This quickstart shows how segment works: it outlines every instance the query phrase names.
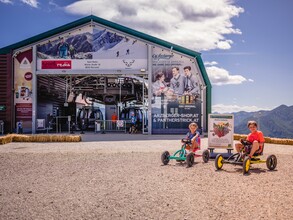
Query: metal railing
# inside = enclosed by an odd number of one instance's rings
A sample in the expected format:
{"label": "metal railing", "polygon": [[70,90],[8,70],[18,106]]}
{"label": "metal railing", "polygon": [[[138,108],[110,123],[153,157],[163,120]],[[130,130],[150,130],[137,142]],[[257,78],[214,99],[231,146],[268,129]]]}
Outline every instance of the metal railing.
{"label": "metal railing", "polygon": [[71,123],[71,120],[66,116],[59,116],[57,117],[56,118],[56,125],[55,123],[53,124],[49,123],[49,127],[47,132],[56,130],[54,131],[57,133],[66,132],[73,133],[79,131],[82,133],[89,131],[93,131],[93,128],[95,133],[118,132],[120,132],[127,133],[131,125],[131,121],[129,120],[119,120],[115,121],[109,120],[95,120],[94,123],[94,127],[89,127],[84,120],[81,124]]}
{"label": "metal railing", "polygon": [[95,133],[102,132],[100,133],[111,132],[127,132],[127,124],[131,122],[130,121],[124,120],[119,120],[115,121],[109,120],[96,120],[95,123]]}
{"label": "metal railing", "polygon": [[56,133],[67,132],[71,133],[70,132],[70,125],[71,117],[69,116],[57,116],[56,119]]}

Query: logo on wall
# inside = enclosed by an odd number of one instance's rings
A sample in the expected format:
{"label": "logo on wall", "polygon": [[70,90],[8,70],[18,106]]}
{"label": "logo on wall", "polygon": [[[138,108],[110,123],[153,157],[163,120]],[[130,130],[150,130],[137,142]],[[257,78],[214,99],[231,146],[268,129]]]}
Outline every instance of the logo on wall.
{"label": "logo on wall", "polygon": [[32,80],[33,74],[30,72],[26,72],[24,76],[25,80],[29,81]]}
{"label": "logo on wall", "polygon": [[175,55],[171,54],[153,54],[152,57],[154,61],[165,60],[169,60]]}
{"label": "logo on wall", "polygon": [[131,67],[132,65],[135,61],[136,60],[129,61],[123,60],[123,62],[127,67]]}
{"label": "logo on wall", "polygon": [[42,69],[70,69],[72,68],[71,61],[72,60],[42,60]]}
{"label": "logo on wall", "polygon": [[31,68],[31,64],[29,60],[25,57],[24,57],[20,64],[20,69],[30,69]]}

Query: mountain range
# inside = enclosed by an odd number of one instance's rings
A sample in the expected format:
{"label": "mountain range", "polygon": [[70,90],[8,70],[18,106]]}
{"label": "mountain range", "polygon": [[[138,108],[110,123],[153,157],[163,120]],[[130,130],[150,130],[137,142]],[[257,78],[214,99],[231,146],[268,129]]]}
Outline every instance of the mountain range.
{"label": "mountain range", "polygon": [[265,111],[263,110],[255,112],[248,112],[242,111],[233,113],[234,115],[234,133],[239,134],[248,134],[249,130],[247,127],[247,122],[250,120],[255,120],[258,124],[258,129],[261,130],[266,137],[283,138],[293,138],[293,106],[282,105],[270,111]]}
{"label": "mountain range", "polygon": [[96,52],[102,49],[105,50],[107,50],[114,47],[114,46],[118,44],[122,41],[124,37],[120,36],[115,33],[108,32],[106,29],[101,31],[95,30],[95,31],[93,35],[93,52]]}

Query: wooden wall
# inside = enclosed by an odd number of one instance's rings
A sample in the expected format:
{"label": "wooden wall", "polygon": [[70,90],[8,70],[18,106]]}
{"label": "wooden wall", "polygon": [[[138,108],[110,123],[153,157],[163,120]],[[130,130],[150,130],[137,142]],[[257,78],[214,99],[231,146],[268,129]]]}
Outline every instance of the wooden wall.
{"label": "wooden wall", "polygon": [[12,58],[11,54],[8,54],[4,55],[0,55],[0,106],[5,106],[7,110],[1,111],[0,112],[0,120],[3,120],[5,124],[4,129],[6,134],[7,133],[12,131],[13,116],[13,108],[12,110],[13,104],[12,106],[13,101],[12,80],[13,80],[12,67]]}

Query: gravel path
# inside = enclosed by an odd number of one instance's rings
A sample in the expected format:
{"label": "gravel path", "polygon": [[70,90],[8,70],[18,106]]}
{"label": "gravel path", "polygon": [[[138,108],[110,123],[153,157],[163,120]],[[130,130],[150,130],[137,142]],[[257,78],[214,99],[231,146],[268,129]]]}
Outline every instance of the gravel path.
{"label": "gravel path", "polygon": [[[160,155],[166,149],[172,153],[178,149],[180,136],[147,136],[139,135],[123,136],[106,134],[102,135],[88,135],[83,137],[84,142],[76,143],[12,143],[0,146],[0,219],[169,219],[292,219],[293,213],[293,176],[292,172],[293,146],[286,146],[265,144],[265,157],[273,153],[278,157],[277,171],[268,171],[265,164],[253,165],[249,176],[243,176],[240,167],[225,164],[222,171],[215,171],[214,161],[204,164],[201,158],[196,158],[194,166],[186,169],[186,164],[172,161],[166,166],[161,166]],[[208,139],[203,139],[202,146],[206,146]]]}

